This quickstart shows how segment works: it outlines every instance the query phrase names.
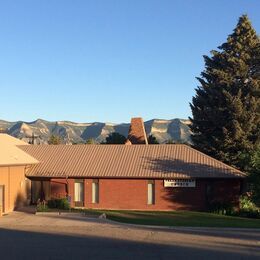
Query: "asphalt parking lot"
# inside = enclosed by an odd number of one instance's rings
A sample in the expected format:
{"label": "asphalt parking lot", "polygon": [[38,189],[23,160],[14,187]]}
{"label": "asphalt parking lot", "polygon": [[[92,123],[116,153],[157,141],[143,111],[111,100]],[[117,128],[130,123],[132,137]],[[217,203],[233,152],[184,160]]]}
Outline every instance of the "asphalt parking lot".
{"label": "asphalt parking lot", "polygon": [[21,212],[15,212],[0,218],[0,250],[1,254],[0,259],[116,259],[230,259],[260,259],[260,230],[251,229],[195,228],[158,228],[129,225],[116,223],[106,220],[86,217],[75,214],[53,215],[37,215]]}

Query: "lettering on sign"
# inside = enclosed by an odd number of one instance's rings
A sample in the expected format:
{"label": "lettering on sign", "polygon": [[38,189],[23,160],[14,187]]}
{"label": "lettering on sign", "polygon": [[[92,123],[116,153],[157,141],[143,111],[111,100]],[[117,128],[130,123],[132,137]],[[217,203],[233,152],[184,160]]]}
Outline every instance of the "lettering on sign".
{"label": "lettering on sign", "polygon": [[171,180],[164,180],[164,187],[196,187],[196,181],[193,179],[175,179]]}

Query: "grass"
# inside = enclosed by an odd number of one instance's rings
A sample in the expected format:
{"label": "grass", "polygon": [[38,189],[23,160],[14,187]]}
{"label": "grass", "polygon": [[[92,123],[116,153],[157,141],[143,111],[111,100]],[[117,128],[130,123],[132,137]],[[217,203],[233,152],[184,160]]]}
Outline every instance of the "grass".
{"label": "grass", "polygon": [[[103,210],[72,208],[69,212],[80,212],[92,217],[97,217],[103,213],[105,213],[108,219],[119,222],[126,223],[144,225],[169,226],[176,226],[199,227],[213,227],[248,228],[260,228],[260,219],[246,218],[239,217],[235,216],[227,216],[204,212],[186,211],[169,211],[165,212],[161,211],[139,211],[117,210]],[[58,211],[63,212],[68,212],[68,210],[48,209],[49,212],[54,212]]]}
{"label": "grass", "polygon": [[256,219],[236,217],[230,216],[219,215],[211,213],[200,212],[184,211],[172,211],[168,212],[150,211],[122,211],[94,210],[86,209],[81,211],[85,212],[88,216],[88,214],[100,214],[105,213],[108,219],[115,221],[126,223],[146,225],[171,226],[178,226],[201,227],[225,227],[248,228],[260,228],[260,219]]}

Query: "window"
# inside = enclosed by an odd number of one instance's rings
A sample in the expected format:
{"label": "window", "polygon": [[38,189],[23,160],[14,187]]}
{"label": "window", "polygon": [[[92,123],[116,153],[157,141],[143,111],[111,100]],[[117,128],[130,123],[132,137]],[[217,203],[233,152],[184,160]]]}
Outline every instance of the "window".
{"label": "window", "polygon": [[99,180],[95,179],[93,179],[92,184],[92,203],[99,203]]}
{"label": "window", "polygon": [[148,183],[148,202],[147,200],[148,205],[156,204],[155,203],[155,182],[153,180],[149,180]]}
{"label": "window", "polygon": [[82,207],[84,204],[84,181],[82,180],[75,180],[74,187],[74,198],[75,206],[78,207]]}

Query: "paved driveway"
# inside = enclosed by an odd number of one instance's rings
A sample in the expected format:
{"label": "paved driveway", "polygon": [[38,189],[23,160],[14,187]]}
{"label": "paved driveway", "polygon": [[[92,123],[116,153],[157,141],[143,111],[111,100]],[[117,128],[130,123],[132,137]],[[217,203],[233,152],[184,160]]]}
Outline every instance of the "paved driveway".
{"label": "paved driveway", "polygon": [[0,259],[74,259],[149,259],[244,259],[260,259],[260,230],[254,230],[190,228],[174,228],[170,229],[162,228],[141,227],[129,225],[120,224],[100,219],[88,218],[76,215],[62,215],[42,216],[19,212],[15,212],[0,218]]}

